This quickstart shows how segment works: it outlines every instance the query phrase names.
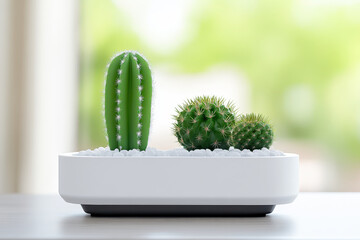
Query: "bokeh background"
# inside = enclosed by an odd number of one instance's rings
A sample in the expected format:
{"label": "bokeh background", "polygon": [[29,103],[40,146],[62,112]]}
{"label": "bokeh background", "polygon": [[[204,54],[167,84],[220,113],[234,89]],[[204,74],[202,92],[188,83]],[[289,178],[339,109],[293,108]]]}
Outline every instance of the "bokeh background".
{"label": "bokeh background", "polygon": [[247,0],[176,0],[172,1],[160,0],[115,0],[49,1],[41,0],[17,1],[1,0],[2,25],[1,34],[2,61],[0,121],[2,149],[0,179],[2,192],[57,192],[57,153],[67,151],[75,151],[102,146],[106,146],[101,103],[106,65],[114,54],[126,49],[136,50],[144,54],[151,63],[155,82],[154,103],[151,134],[149,146],[164,149],[179,147],[171,131],[172,116],[175,112],[174,108],[188,98],[200,95],[218,95],[235,102],[240,112],[246,113],[251,112],[262,113],[270,118],[275,129],[276,138],[273,147],[286,152],[294,152],[300,154],[300,179],[302,191],[360,191],[360,1],[290,0],[259,1]]}

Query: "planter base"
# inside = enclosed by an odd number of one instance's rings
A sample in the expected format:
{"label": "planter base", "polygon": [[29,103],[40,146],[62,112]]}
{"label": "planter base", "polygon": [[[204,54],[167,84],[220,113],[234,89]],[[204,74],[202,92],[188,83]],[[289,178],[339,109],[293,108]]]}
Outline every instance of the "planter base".
{"label": "planter base", "polygon": [[276,205],[92,205],[82,204],[81,206],[85,212],[94,216],[224,216],[261,217],[272,212]]}

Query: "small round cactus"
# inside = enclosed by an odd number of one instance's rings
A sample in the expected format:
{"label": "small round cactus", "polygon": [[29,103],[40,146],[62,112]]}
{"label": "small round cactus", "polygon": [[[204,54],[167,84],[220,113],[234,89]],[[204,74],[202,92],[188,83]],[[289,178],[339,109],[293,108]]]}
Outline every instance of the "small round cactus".
{"label": "small round cactus", "polygon": [[258,149],[262,149],[263,147],[268,148],[270,147],[273,141],[273,135],[274,137],[273,131],[271,126],[268,122],[262,115],[258,114],[250,113],[252,114],[241,115],[239,120],[237,122],[232,135],[233,143],[234,147],[242,150],[245,149],[253,150]]}
{"label": "small round cactus", "polygon": [[231,146],[231,133],[235,123],[235,116],[234,116],[232,104],[228,103],[225,103],[224,99],[204,96],[187,101],[177,109],[177,115],[174,117],[176,121],[173,127],[173,131],[179,142],[186,150],[203,149],[210,149],[212,150],[216,148],[227,149]]}

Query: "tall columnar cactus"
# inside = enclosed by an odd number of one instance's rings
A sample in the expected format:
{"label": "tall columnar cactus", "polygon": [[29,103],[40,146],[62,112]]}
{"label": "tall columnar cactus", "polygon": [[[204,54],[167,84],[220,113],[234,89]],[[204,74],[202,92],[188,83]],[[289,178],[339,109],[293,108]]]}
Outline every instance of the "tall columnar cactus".
{"label": "tall columnar cactus", "polygon": [[106,129],[108,136],[109,146],[111,150],[117,149],[122,150],[136,149],[145,150],[147,146],[149,133],[151,110],[152,88],[152,79],[149,65],[145,58],[138,53],[133,51],[125,51],[116,56],[110,63],[107,71],[105,87],[105,117]]}
{"label": "tall columnar cactus", "polygon": [[260,149],[264,147],[269,148],[273,142],[273,138],[274,134],[271,126],[268,122],[262,115],[258,114],[250,113],[252,114],[241,115],[239,120],[237,121],[236,126],[233,131],[233,144],[235,148],[241,149],[247,149],[251,150]]}
{"label": "tall columnar cactus", "polygon": [[231,142],[231,133],[235,123],[235,119],[232,108],[232,105],[228,103],[226,105],[224,100],[214,97],[207,97],[198,97],[192,100],[187,101],[177,109],[177,115],[174,117],[176,121],[173,127],[174,133],[181,145],[187,150],[202,149],[210,149],[212,150],[216,148],[229,149]]}

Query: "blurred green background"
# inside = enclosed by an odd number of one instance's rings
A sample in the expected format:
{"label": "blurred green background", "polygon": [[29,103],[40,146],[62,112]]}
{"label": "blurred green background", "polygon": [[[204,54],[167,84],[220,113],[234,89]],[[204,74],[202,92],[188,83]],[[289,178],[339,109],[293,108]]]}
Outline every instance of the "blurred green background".
{"label": "blurred green background", "polygon": [[[101,104],[105,67],[114,53],[127,49],[133,49],[143,53],[149,60],[155,72],[158,66],[166,66],[167,71],[173,74],[195,74],[203,72],[216,65],[225,65],[238,69],[245,77],[249,86],[249,99],[251,111],[263,113],[271,119],[276,129],[277,138],[285,147],[287,142],[292,142],[295,147],[289,145],[290,150],[306,151],[306,147],[296,147],[298,144],[308,146],[319,146],[336,164],[332,168],[358,169],[354,176],[359,176],[360,144],[360,1],[291,1],[287,0],[261,1],[210,0],[178,1],[113,1],[83,0],[81,4],[80,60],[81,70],[80,95],[79,148],[92,148],[106,145],[101,109]],[[191,86],[191,82],[184,80],[184,84]],[[348,180],[359,183],[359,178]],[[220,88],[222,79],[218,79]],[[332,187],[340,190],[346,188]]]}

